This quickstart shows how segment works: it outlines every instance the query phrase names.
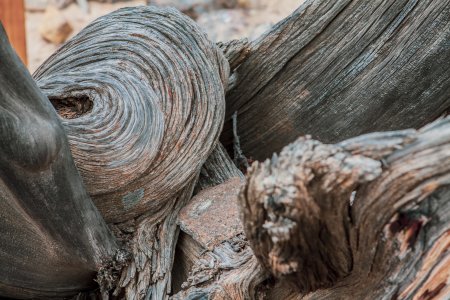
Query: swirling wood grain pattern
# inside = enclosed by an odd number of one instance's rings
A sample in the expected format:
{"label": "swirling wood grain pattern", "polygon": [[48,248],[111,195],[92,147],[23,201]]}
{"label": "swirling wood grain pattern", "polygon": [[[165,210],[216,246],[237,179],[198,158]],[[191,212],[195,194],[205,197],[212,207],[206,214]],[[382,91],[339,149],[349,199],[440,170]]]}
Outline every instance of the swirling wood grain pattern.
{"label": "swirling wood grain pattern", "polygon": [[34,74],[39,86],[60,112],[77,166],[92,198],[108,222],[118,222],[132,218],[147,212],[157,212],[164,208],[164,204],[187,184],[197,172],[208,156],[222,128],[225,108],[224,91],[229,71],[228,63],[220,51],[206,36],[193,21],[175,10],[152,7],[135,7],[122,9],[100,18],[89,25],[48,59]]}

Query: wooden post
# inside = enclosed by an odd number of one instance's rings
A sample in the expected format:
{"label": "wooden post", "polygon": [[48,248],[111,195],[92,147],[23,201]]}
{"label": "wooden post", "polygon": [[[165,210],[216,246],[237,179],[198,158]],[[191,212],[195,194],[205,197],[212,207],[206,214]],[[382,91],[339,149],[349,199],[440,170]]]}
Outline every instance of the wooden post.
{"label": "wooden post", "polygon": [[25,65],[27,65],[26,40],[25,29],[25,25],[24,0],[0,0],[0,21],[3,25],[7,33],[9,39],[15,50]]}

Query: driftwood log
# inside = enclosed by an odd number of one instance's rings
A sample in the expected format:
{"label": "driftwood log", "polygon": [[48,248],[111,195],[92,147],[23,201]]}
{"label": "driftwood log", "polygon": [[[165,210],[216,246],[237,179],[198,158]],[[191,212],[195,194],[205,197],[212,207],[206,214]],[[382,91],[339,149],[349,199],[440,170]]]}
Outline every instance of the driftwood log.
{"label": "driftwood log", "polygon": [[[214,45],[193,21],[175,10],[150,7],[126,8],[97,19],[59,49],[33,75],[36,84],[10,48],[4,32],[0,30],[0,54],[1,214],[0,267],[0,296],[19,298],[65,297],[69,296],[138,299],[296,299],[446,299],[450,298],[448,167],[450,148],[450,120],[444,119],[422,128],[355,136],[367,132],[420,127],[446,113],[450,93],[450,1],[334,1],[310,0],[255,42],[231,41]],[[265,162],[255,162],[244,176],[250,158],[263,159],[285,146],[285,150]]]}

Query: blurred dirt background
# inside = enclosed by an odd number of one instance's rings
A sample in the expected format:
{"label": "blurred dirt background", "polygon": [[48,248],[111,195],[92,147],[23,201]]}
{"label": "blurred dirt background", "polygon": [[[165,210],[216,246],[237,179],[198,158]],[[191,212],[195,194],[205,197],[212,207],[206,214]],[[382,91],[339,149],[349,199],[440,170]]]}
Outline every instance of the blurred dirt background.
{"label": "blurred dirt background", "polygon": [[69,39],[96,18],[123,7],[145,5],[172,6],[182,11],[198,22],[205,30],[212,41],[225,41],[245,37],[253,40],[263,33],[274,24],[291,13],[301,4],[304,0],[121,0],[99,0],[95,1],[65,0],[26,0],[26,24],[28,67],[31,73],[48,57],[59,48],[64,41]]}

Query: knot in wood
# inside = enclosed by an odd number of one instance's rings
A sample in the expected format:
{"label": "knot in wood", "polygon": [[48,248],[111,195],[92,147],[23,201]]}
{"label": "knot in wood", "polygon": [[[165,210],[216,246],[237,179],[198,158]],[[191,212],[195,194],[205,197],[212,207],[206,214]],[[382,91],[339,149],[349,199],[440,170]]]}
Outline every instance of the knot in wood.
{"label": "knot in wood", "polygon": [[40,88],[53,102],[61,116],[76,164],[90,195],[108,223],[125,221],[145,213],[160,213],[167,208],[167,201],[175,196],[199,170],[211,151],[222,128],[225,110],[224,93],[229,73],[229,64],[217,46],[208,40],[205,34],[192,20],[173,9],[145,6],[122,9],[100,18],[90,24],[46,61],[34,74]]}

